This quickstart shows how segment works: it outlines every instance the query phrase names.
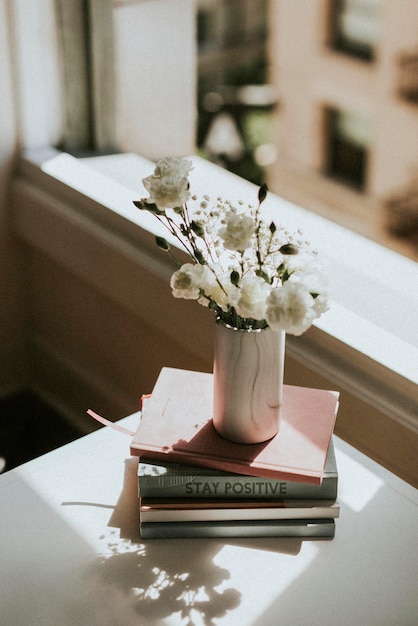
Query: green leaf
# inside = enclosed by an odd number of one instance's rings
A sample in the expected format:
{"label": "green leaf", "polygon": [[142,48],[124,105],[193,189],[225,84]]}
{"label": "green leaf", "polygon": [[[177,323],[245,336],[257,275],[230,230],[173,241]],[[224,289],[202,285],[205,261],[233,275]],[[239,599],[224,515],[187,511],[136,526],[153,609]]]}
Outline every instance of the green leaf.
{"label": "green leaf", "polygon": [[157,246],[161,249],[165,251],[169,251],[170,250],[170,246],[166,239],[162,237],[156,236],[155,239]]}
{"label": "green leaf", "polygon": [[267,195],[268,189],[268,188],[267,184],[264,183],[260,188],[258,194],[258,199],[260,203],[261,204],[265,199]]}
{"label": "green leaf", "polygon": [[277,228],[274,222],[271,222],[269,228],[269,229],[272,235],[273,234],[276,232]]}
{"label": "green leaf", "polygon": [[208,308],[216,311],[217,309],[218,311],[218,305],[214,301],[210,299],[209,301]]}
{"label": "green leaf", "polygon": [[137,201],[133,201],[133,204],[139,209],[143,210],[148,208],[147,204],[143,200],[139,200]]}
{"label": "green leaf", "polygon": [[282,263],[278,266],[277,271],[277,276],[281,279],[282,283],[286,282],[289,278],[291,274],[289,272],[284,263]]}
{"label": "green leaf", "polygon": [[261,269],[257,269],[255,273],[256,273],[256,275],[262,278],[266,283],[271,284],[272,281],[271,280],[269,276],[265,271]]}
{"label": "green leaf", "polygon": [[137,201],[133,201],[133,203],[137,208],[142,210],[146,210],[153,214],[158,215],[163,215],[166,213],[165,212],[159,209],[157,205],[153,203],[149,203],[144,200],[141,200]]}

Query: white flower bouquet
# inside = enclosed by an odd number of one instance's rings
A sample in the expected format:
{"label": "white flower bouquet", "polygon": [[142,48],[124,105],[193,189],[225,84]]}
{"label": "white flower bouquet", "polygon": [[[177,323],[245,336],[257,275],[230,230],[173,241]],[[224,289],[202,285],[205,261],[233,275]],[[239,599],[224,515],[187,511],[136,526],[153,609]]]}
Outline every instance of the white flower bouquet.
{"label": "white flower bouquet", "polygon": [[301,237],[300,230],[292,236],[283,228],[263,220],[260,208],[267,195],[267,186],[260,187],[256,205],[229,202],[219,198],[212,203],[207,195],[200,200],[191,194],[188,176],[193,164],[185,159],[169,157],[158,162],[152,175],[142,180],[150,197],[134,202],[135,206],[152,213],[177,240],[190,257],[190,262],[181,265],[168,241],[162,237],[156,237],[157,245],[172,255],[178,266],[170,281],[173,294],[177,298],[193,299],[215,311],[217,320],[232,327],[244,330],[270,328],[299,336],[310,327],[313,321],[328,309],[328,297],[326,285],[316,254]]}

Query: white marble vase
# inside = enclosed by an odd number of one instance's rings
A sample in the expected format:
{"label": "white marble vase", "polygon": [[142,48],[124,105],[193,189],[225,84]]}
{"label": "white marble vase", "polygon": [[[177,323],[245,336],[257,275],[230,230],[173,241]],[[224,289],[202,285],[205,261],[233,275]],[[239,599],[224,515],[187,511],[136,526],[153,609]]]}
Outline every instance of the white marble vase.
{"label": "white marble vase", "polygon": [[217,432],[226,439],[240,443],[258,443],[269,440],[278,433],[280,427],[281,407],[282,403],[285,341],[285,333],[273,331],[270,327],[262,330],[241,330],[216,322],[214,341],[214,369],[213,373],[214,387],[213,423]]}

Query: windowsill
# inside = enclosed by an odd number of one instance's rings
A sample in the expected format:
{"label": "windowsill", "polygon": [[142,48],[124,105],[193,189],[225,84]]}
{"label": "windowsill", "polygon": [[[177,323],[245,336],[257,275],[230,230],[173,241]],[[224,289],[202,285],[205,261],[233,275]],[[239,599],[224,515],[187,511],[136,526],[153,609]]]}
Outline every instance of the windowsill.
{"label": "windowsill", "polygon": [[[416,263],[335,224],[269,193],[264,205],[267,212],[291,231],[301,228],[305,234],[320,250],[330,279],[333,302],[330,309],[303,337],[287,337],[287,349],[293,357],[380,410],[409,429],[418,431],[418,403],[416,390],[418,381],[418,326],[415,321],[418,302]],[[40,189],[47,189],[63,201],[68,200],[69,208],[81,219],[90,219],[109,231],[109,236],[127,241],[127,253],[147,254],[152,261],[152,269],[165,277],[170,276],[170,262],[155,246],[152,234],[159,233],[157,221],[150,215],[135,208],[131,202],[146,195],[140,180],[151,173],[153,166],[148,160],[131,153],[86,159],[76,159],[66,154],[47,151],[30,155],[21,162],[19,177]],[[193,157],[194,167],[191,177],[192,190],[198,195],[208,194],[215,198],[219,195],[234,200],[256,198],[257,191],[255,186],[199,158]]]}

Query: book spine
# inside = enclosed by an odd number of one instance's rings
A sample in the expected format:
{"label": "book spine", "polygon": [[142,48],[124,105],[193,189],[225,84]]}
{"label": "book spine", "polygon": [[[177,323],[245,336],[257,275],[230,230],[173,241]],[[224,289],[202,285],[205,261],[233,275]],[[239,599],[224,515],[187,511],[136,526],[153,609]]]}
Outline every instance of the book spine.
{"label": "book spine", "polygon": [[313,519],[308,523],[303,520],[289,520],[277,522],[253,522],[249,521],[235,522],[179,522],[156,523],[148,522],[139,524],[141,537],[145,539],[160,538],[234,538],[257,537],[294,537],[318,539],[323,538],[333,538],[335,534],[335,521],[331,519]]}
{"label": "book spine", "polygon": [[219,476],[202,476],[178,477],[174,475],[167,474],[160,476],[139,475],[139,493],[140,497],[213,498],[257,498],[264,499],[268,498],[275,499],[291,498],[314,499],[335,500],[337,496],[338,482],[337,476],[325,477],[320,485],[287,481],[282,481],[237,475]]}
{"label": "book spine", "polygon": [[179,510],[169,509],[154,509],[150,507],[141,507],[140,514],[143,521],[166,522],[216,521],[265,520],[282,520],[293,519],[324,518],[335,518],[339,516],[339,508],[335,506],[323,507],[300,508],[234,509],[183,509]]}

